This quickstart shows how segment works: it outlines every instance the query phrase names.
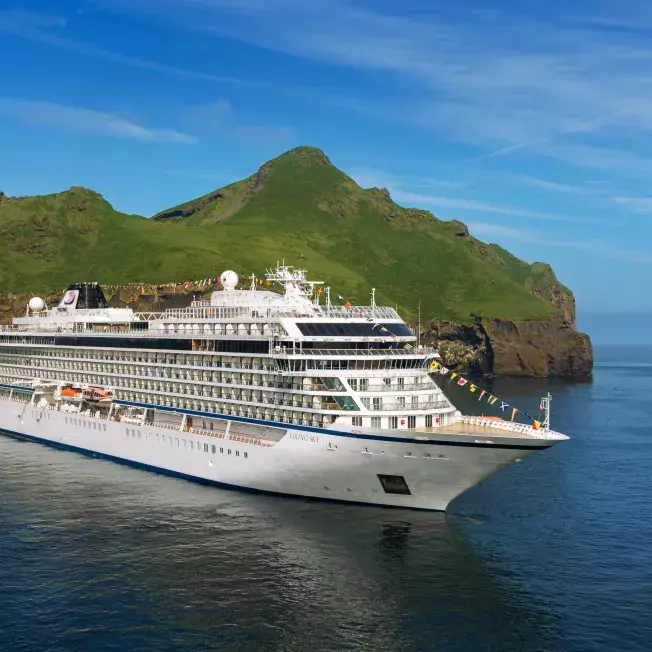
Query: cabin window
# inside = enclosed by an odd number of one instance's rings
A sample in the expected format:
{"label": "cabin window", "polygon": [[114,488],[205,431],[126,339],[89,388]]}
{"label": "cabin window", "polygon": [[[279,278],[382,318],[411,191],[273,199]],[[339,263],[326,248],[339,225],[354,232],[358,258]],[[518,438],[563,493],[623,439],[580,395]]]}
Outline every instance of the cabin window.
{"label": "cabin window", "polygon": [[239,451],[236,451],[236,456],[239,456]]}
{"label": "cabin window", "polygon": [[352,425],[354,426],[361,427],[362,425],[362,417],[352,417]]}
{"label": "cabin window", "polygon": [[392,429],[397,429],[398,427],[398,417],[394,416],[389,418],[389,428]]}
{"label": "cabin window", "polygon": [[244,452],[244,458],[247,458],[248,457],[248,453],[246,452]]}
{"label": "cabin window", "polygon": [[381,428],[381,418],[379,417],[372,417],[371,420],[371,427],[374,428]]}
{"label": "cabin window", "polygon": [[230,455],[232,453],[231,449],[228,449],[228,454]]}
{"label": "cabin window", "polygon": [[223,453],[224,451],[223,447],[220,447],[220,453]]}
{"label": "cabin window", "polygon": [[416,426],[416,417],[414,416],[409,416],[408,419],[408,428],[415,428]]}
{"label": "cabin window", "polygon": [[211,448],[212,454],[216,454],[216,447],[215,445],[211,445]]}
{"label": "cabin window", "polygon": [[209,452],[209,445],[205,443],[204,446],[204,452]]}
{"label": "cabin window", "polygon": [[432,415],[426,415],[425,420],[425,426],[428,427],[432,427]]}

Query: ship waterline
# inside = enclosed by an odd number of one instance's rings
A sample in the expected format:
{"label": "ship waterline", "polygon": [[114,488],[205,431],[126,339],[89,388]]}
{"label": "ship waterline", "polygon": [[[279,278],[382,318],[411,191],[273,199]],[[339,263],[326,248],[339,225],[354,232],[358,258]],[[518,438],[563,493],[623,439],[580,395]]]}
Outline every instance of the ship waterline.
{"label": "ship waterline", "polygon": [[540,430],[516,423],[461,416],[429,374],[436,352],[418,346],[415,336],[394,310],[374,306],[338,308],[319,304],[319,294],[301,271],[279,266],[267,278],[284,286],[284,295],[256,290],[236,291],[237,278],[231,271],[222,275],[224,291],[214,293],[210,302],[194,302],[191,308],[145,315],[108,307],[98,284],[72,285],[57,308],[49,310],[32,299],[27,316],[0,332],[0,429],[7,434],[206,483],[278,494],[410,508],[444,510],[457,495],[515,461],[567,438],[546,427]]}

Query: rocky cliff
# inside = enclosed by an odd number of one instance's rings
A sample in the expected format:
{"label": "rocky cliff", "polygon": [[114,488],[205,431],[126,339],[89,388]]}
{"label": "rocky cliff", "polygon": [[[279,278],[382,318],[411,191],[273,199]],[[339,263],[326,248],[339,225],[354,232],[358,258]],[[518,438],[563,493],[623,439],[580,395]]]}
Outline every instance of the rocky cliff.
{"label": "rocky cliff", "polygon": [[582,379],[592,374],[593,354],[590,339],[586,334],[579,333],[564,316],[557,316],[514,320],[476,317],[471,324],[462,324],[446,321],[434,321],[427,325],[422,336],[424,342],[433,344],[439,350],[445,364],[455,368],[459,367],[471,374],[506,376],[556,376]]}

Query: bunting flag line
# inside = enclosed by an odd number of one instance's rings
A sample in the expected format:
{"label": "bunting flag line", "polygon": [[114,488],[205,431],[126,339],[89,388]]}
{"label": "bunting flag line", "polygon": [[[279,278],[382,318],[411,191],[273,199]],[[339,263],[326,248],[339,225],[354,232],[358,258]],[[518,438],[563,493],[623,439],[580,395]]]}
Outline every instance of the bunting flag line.
{"label": "bunting flag line", "polygon": [[441,375],[448,375],[450,384],[457,377],[457,385],[462,387],[467,386],[469,391],[473,393],[480,391],[478,401],[486,400],[488,404],[493,406],[500,400],[499,408],[504,413],[509,407],[511,411],[510,421],[514,423],[517,413],[520,412],[532,422],[532,428],[537,429],[541,428],[542,422],[534,418],[529,414],[512,406],[508,403],[489,393],[485,390],[477,386],[461,376],[457,372],[453,372],[435,360],[430,361],[430,370]]}

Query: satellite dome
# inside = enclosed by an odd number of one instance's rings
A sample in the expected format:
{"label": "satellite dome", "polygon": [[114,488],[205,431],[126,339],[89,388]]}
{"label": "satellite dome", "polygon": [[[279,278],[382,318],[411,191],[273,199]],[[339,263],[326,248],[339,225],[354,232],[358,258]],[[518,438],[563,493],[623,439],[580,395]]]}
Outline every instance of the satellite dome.
{"label": "satellite dome", "polygon": [[30,312],[38,312],[44,310],[45,306],[45,302],[39,297],[34,297],[30,299],[28,305]]}
{"label": "satellite dome", "polygon": [[233,290],[237,285],[239,280],[237,275],[234,271],[228,270],[221,274],[220,278],[220,282],[225,290]]}

